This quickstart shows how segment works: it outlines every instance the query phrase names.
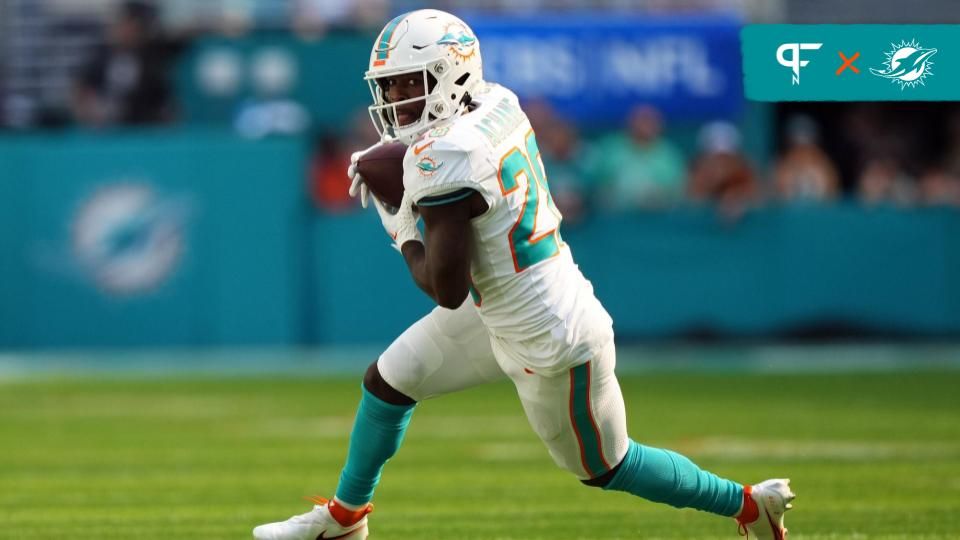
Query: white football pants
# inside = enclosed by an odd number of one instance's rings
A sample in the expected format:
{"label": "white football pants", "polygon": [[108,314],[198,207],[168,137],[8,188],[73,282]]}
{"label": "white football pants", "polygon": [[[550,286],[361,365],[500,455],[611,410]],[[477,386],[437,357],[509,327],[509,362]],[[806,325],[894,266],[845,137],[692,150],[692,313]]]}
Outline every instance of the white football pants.
{"label": "white football pants", "polygon": [[627,452],[628,442],[625,413],[621,391],[615,375],[615,349],[612,339],[597,357],[549,376],[528,369],[521,353],[531,348],[492,337],[469,298],[456,311],[437,307],[401,334],[380,357],[377,366],[384,380],[394,388],[415,400],[420,401],[508,377],[514,383],[530,424],[547,447],[555,462],[582,480],[602,475],[621,461]]}

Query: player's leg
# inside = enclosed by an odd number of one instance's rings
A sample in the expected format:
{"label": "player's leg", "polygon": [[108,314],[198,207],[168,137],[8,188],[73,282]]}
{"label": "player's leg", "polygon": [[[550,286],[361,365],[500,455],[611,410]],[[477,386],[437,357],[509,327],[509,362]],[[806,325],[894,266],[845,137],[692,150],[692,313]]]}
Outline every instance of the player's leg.
{"label": "player's leg", "polygon": [[286,521],[257,527],[254,531],[255,539],[312,540],[318,537],[360,539],[367,536],[366,515],[372,508],[370,501],[385,464],[399,449],[417,401],[484,383],[504,376],[493,356],[487,332],[473,306],[466,303],[457,310],[436,309],[406,330],[366,371],[361,389],[362,395],[352,431],[346,462],[333,500],[315,499],[316,506],[309,512]]}
{"label": "player's leg", "polygon": [[[764,484],[749,488],[701,469],[689,459],[673,451],[641,445],[628,437],[623,399],[615,373],[615,349],[612,343],[594,359],[556,375],[545,376],[525,370],[508,352],[497,350],[501,366],[514,382],[531,425],[544,442],[557,464],[575,475],[586,485],[627,492],[652,501],[664,503],[680,508],[691,508],[736,518],[743,509],[750,523],[756,523],[756,497],[750,494]],[[784,507],[792,496],[785,484],[778,487]],[[778,538],[768,526],[768,532],[754,531],[761,538]],[[776,504],[767,513],[776,514]],[[782,509],[778,515],[782,529]]]}
{"label": "player's leg", "polygon": [[[745,486],[702,469],[687,457],[670,450],[646,446],[628,438],[627,448],[623,457],[607,472],[581,480],[587,485],[627,492],[653,501],[665,503],[680,508],[691,508],[729,517],[734,517],[760,540],[783,540],[787,531],[783,524],[783,516],[794,496],[789,487],[789,480],[769,480],[753,486]],[[572,386],[594,392],[587,396],[584,414],[589,415],[595,411],[602,418],[597,422],[600,430],[612,425],[626,429],[622,394],[614,372],[615,362],[615,348],[612,343],[597,359],[595,382],[590,371],[591,363],[570,370]],[[621,419],[614,422],[604,421],[602,416],[612,413]]]}
{"label": "player's leg", "polygon": [[[601,446],[606,438],[617,441],[625,440],[626,444],[616,449],[617,457],[604,470],[593,467],[582,472],[574,470],[574,474],[582,474],[586,484],[621,491],[625,491],[652,501],[665,503],[678,508],[692,508],[726,516],[735,516],[743,503],[743,488],[740,484],[719,477],[700,468],[685,456],[669,450],[642,445],[627,437],[625,413],[622,394],[615,373],[615,348],[611,342],[597,358],[570,370],[565,383],[573,390],[569,398],[573,421],[581,427],[575,431],[588,433],[571,441],[578,451],[584,452],[592,442],[589,432],[592,418],[596,418],[597,444]],[[605,434],[603,430],[613,430],[613,434]]]}
{"label": "player's leg", "polygon": [[437,308],[412,326],[390,345],[377,361],[368,368],[364,381],[361,400],[353,430],[346,463],[341,475],[335,500],[345,503],[348,508],[360,508],[371,500],[385,463],[399,448],[414,408],[418,401],[464,389],[504,377],[493,356],[487,331],[475,309],[468,301],[456,310]]}

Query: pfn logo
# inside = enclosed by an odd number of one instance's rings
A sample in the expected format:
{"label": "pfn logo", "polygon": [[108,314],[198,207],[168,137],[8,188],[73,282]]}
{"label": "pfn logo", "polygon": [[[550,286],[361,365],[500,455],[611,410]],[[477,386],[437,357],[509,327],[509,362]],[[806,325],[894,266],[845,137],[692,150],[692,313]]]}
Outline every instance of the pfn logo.
{"label": "pfn logo", "polygon": [[[777,60],[781,65],[792,69],[793,72],[792,85],[798,85],[800,81],[800,69],[808,65],[810,60],[801,60],[800,50],[817,50],[821,48],[822,43],[783,43],[778,49],[776,54]],[[790,52],[790,58],[786,57],[786,52]]]}

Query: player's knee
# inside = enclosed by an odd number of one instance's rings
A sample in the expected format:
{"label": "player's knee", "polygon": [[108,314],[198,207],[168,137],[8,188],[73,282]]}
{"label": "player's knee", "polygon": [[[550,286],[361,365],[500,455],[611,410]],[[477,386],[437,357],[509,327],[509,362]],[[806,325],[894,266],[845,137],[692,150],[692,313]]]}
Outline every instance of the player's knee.
{"label": "player's knee", "polygon": [[547,447],[548,451],[555,465],[562,470],[567,472],[581,479],[584,471],[579,453],[574,454],[570,452],[562,445],[550,445],[548,442]]}
{"label": "player's knee", "polygon": [[622,462],[605,473],[598,476],[580,481],[586,486],[602,488],[606,487],[614,477],[619,469]]}
{"label": "player's knee", "polygon": [[380,373],[392,388],[416,400],[423,397],[419,392],[420,388],[435,366],[435,361],[431,361],[432,351],[426,350],[423,344],[410,343],[405,335],[393,343],[380,357],[376,363]]}
{"label": "player's knee", "polygon": [[377,366],[377,362],[373,362],[368,368],[364,376],[363,382],[365,389],[378,398],[388,403],[396,405],[411,405],[417,402],[393,387],[384,380]]}
{"label": "player's knee", "polygon": [[[529,418],[536,419],[529,421],[533,430],[540,439],[550,450],[551,454],[563,454],[559,449],[564,447],[566,440],[568,422],[564,416],[553,414],[553,410],[548,406],[537,404],[524,405]],[[564,468],[560,462],[555,455],[555,460]]]}

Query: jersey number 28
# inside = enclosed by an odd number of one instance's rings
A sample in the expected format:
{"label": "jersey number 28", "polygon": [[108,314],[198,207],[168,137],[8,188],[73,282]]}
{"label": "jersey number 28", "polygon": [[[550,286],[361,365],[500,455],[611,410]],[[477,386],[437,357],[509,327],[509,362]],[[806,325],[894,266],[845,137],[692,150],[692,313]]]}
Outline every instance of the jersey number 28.
{"label": "jersey number 28", "polygon": [[559,253],[560,243],[558,232],[560,213],[555,207],[541,162],[540,153],[533,130],[529,130],[525,138],[525,150],[514,147],[501,158],[498,174],[502,195],[507,196],[523,186],[518,179],[522,174],[525,178],[525,198],[518,217],[509,234],[509,238],[515,270],[518,273]]}

